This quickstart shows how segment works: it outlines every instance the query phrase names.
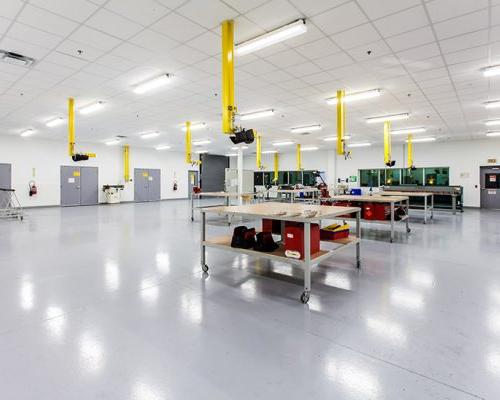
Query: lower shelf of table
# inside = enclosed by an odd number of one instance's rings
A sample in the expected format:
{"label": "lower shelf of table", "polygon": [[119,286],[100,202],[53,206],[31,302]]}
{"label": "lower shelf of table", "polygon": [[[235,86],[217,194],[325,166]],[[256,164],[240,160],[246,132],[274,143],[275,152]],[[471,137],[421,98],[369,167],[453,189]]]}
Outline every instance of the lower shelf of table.
{"label": "lower shelf of table", "polygon": [[[291,258],[285,256],[285,250],[282,244],[279,244],[279,248],[272,252],[262,252],[251,249],[244,249],[231,247],[231,236],[211,237],[203,242],[204,246],[245,254],[262,258],[266,258],[283,261],[297,265],[302,265],[306,263],[302,260]],[[360,242],[360,239],[352,235],[347,238],[331,241],[320,241],[323,243],[329,243],[337,246],[331,249],[323,249],[311,256],[311,263],[318,263],[339,251]]]}

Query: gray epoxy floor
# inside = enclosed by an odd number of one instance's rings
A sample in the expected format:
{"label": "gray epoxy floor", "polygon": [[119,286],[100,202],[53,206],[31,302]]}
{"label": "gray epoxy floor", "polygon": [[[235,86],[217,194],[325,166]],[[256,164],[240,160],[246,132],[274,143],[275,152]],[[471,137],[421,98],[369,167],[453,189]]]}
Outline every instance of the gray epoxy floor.
{"label": "gray epoxy floor", "polygon": [[[354,268],[354,248],[314,270],[311,301],[305,306],[297,301],[302,289],[301,271],[282,263],[272,263],[208,249],[209,277],[202,275],[199,264],[199,222],[190,223],[187,200],[145,204],[29,210],[25,222],[0,221],[0,398],[9,400],[32,399],[124,399],[147,400],[188,399],[496,399],[500,398],[500,213],[468,210],[461,216],[437,212],[435,221],[425,226],[416,222],[408,239],[402,226],[394,244],[388,244],[386,226],[363,234],[361,272]],[[220,226],[210,226],[210,233],[227,229]]]}

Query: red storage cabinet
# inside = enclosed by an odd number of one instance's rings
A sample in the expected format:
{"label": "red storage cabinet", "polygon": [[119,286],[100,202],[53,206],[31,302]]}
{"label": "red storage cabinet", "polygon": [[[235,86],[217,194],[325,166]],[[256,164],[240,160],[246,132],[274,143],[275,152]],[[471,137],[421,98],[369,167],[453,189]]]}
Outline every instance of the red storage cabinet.
{"label": "red storage cabinet", "polygon": [[280,235],[281,233],[281,220],[267,219],[262,219],[262,232],[270,232],[273,234]]}
{"label": "red storage cabinet", "polygon": [[384,221],[390,219],[390,205],[385,203],[364,203],[363,206],[363,218],[367,220],[380,220]]}
{"label": "red storage cabinet", "polygon": [[[285,250],[290,250],[299,252],[301,255],[301,259],[304,259],[304,225],[301,223],[295,223],[287,222],[285,226],[285,242],[284,244]],[[311,237],[310,241],[311,245],[311,256],[319,252],[320,248],[320,228],[318,224],[311,224]]]}

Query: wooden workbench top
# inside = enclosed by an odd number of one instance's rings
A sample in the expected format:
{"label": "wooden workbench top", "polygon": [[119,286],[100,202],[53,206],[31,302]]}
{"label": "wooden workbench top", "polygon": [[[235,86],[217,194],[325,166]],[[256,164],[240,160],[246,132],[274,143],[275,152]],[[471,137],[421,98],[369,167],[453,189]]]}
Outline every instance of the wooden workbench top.
{"label": "wooden workbench top", "polygon": [[321,200],[346,201],[368,202],[387,203],[395,203],[403,201],[409,200],[408,195],[402,196],[383,196],[374,194],[372,195],[338,195],[332,196],[328,198],[322,198]]}
{"label": "wooden workbench top", "polygon": [[383,196],[399,196],[420,197],[424,197],[433,196],[434,194],[435,193],[427,192],[420,192],[400,191],[381,191],[383,192],[379,192],[376,194]]}

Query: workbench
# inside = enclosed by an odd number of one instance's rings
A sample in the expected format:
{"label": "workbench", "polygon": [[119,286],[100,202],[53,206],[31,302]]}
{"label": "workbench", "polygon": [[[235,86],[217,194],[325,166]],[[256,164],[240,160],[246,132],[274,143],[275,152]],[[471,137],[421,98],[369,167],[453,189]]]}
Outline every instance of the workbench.
{"label": "workbench", "polygon": [[[319,191],[317,188],[311,187],[305,187],[301,189],[277,189],[272,191],[277,193],[279,200],[286,199],[291,203],[295,203],[297,200],[302,201],[306,200],[310,201],[314,204],[319,203],[318,195]],[[300,197],[301,192],[305,194],[310,193],[312,197],[311,199],[304,199],[295,196],[299,195]]]}
{"label": "workbench", "polygon": [[[194,221],[194,212],[195,208],[200,208],[217,207],[223,205],[230,207],[231,199],[239,199],[239,197],[245,198],[249,198],[253,199],[256,194],[254,193],[244,193],[240,194],[235,192],[230,192],[220,191],[218,192],[200,192],[191,194],[191,221]],[[207,206],[203,206],[195,207],[195,198],[200,199],[201,197],[220,198],[224,198],[224,204],[218,204]]]}
{"label": "workbench", "polygon": [[[412,197],[417,198],[423,198],[423,206],[416,204],[410,204],[410,209],[414,209],[418,210],[423,209],[424,213],[424,223],[425,225],[428,219],[428,214],[430,211],[430,219],[433,219],[434,215],[433,211],[434,209],[434,194],[430,192],[424,192],[394,191],[384,191],[376,193],[377,195],[386,196],[407,196],[411,199]],[[428,201],[430,197],[430,202]]]}
{"label": "workbench", "polygon": [[[357,207],[342,207],[298,204],[291,204],[275,202],[268,202],[235,206],[225,206],[205,208],[201,208],[201,267],[206,274],[209,268],[206,262],[206,248],[210,247],[261,258],[284,262],[301,267],[304,271],[304,290],[299,298],[304,303],[308,303],[311,291],[311,267],[331,257],[339,251],[354,245],[356,249],[356,266],[360,269],[360,240],[361,236],[360,219],[361,208]],[[280,247],[272,252],[262,252],[251,249],[233,248],[231,244],[232,235],[219,237],[207,238],[206,227],[206,213],[214,213],[219,215],[238,216],[253,219],[269,219],[281,221],[281,231],[282,241],[277,243]],[[311,223],[318,223],[321,227],[321,220],[338,220],[340,216],[347,213],[355,214],[356,225],[355,234],[343,239],[328,241],[321,241],[322,245],[327,247],[314,254],[310,255],[311,243]],[[299,222],[304,224],[304,259],[297,259],[286,257],[283,243],[285,226],[285,222]],[[309,218],[301,216],[276,215],[284,211],[288,214],[303,213],[305,209],[319,212],[316,216]]]}
{"label": "workbench", "polygon": [[[363,223],[389,224],[391,229],[390,232],[390,242],[392,243],[394,240],[395,226],[396,222],[404,222],[406,226],[406,232],[408,233],[412,232],[409,226],[409,196],[382,196],[373,194],[375,195],[337,195],[326,198],[321,198],[320,201],[329,201],[333,202],[338,201],[345,201],[355,203],[384,203],[390,205],[390,220],[376,220],[362,219]],[[406,214],[396,221],[395,215],[396,206],[402,206]],[[351,218],[339,218],[347,221]]]}

